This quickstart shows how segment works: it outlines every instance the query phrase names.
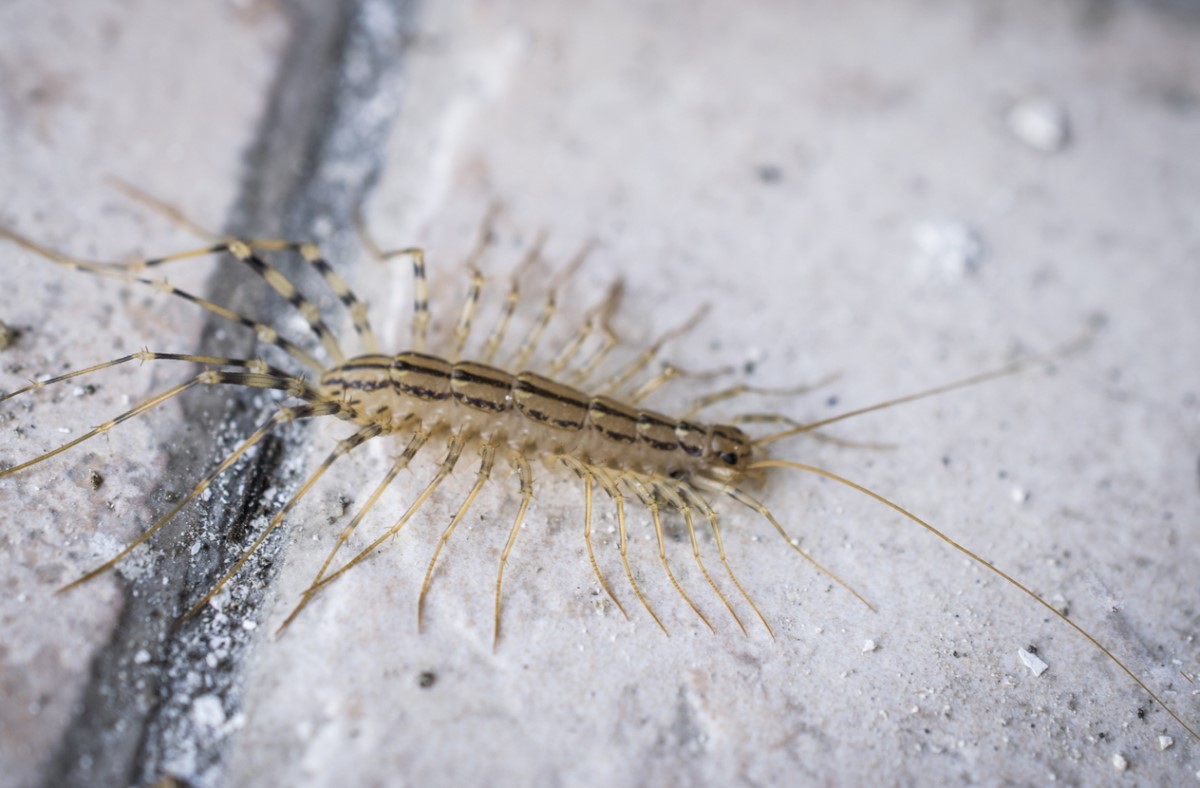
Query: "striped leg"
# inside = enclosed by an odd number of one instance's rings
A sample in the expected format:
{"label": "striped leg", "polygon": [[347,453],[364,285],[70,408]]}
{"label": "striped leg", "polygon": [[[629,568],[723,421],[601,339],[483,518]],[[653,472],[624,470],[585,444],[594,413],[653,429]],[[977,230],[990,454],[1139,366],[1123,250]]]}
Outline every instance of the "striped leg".
{"label": "striped leg", "polygon": [[168,523],[189,503],[201,495],[211,484],[218,477],[280,425],[302,419],[343,413],[347,409],[339,402],[318,402],[296,406],[280,408],[208,474],[197,483],[190,492],[149,528],[109,560],[59,589],[59,594],[80,585],[109,570]]}
{"label": "striped leg", "polygon": [[583,263],[594,247],[593,243],[587,243],[550,284],[541,310],[535,319],[527,336],[518,348],[509,365],[510,369],[520,370],[525,369],[536,350],[547,326],[557,310],[558,292]]}
{"label": "striped leg", "polygon": [[[156,407],[199,385],[236,385],[257,388],[285,390],[294,396],[314,402],[319,402],[319,396],[302,379],[266,373],[207,370],[192,378],[140,403],[136,406],[67,443],[27,461],[0,471],[0,479],[14,475],[30,467],[55,456],[99,435],[106,433],[116,426]],[[69,373],[55,380],[68,378],[80,373]],[[107,365],[111,366],[123,360],[119,359]],[[340,404],[337,413],[346,409]],[[36,384],[23,390],[38,388]]]}

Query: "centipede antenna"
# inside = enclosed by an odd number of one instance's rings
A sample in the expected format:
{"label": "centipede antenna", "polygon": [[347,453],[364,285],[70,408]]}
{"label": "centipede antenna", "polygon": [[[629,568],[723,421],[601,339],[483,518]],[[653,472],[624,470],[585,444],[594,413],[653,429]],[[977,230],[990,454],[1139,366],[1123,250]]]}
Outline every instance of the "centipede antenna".
{"label": "centipede antenna", "polygon": [[1019,373],[1032,367],[1049,363],[1082,350],[1094,339],[1095,329],[1089,329],[1056,349],[1047,353],[1017,360],[991,371],[971,376],[946,384],[846,412],[757,439],[753,442],[755,446],[762,446],[854,417],[950,392]]}

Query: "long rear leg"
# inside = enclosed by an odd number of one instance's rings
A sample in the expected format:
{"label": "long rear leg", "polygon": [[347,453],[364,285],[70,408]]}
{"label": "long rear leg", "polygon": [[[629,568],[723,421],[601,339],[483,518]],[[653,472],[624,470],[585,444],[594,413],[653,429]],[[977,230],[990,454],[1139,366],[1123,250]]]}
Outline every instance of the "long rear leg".
{"label": "long rear leg", "polygon": [[[231,322],[242,325],[254,331],[260,341],[274,345],[301,363],[318,373],[324,372],[325,366],[310,353],[284,337],[273,327],[176,287],[165,280],[152,280],[136,276],[130,273],[131,266],[146,265],[149,261],[127,264],[93,262],[71,257],[51,249],[0,226],[0,236],[5,238],[47,259],[71,269],[83,271],[114,280],[148,286],[166,294],[186,300]],[[212,246],[163,258],[159,262],[166,262],[213,253]]]}
{"label": "long rear leg", "polygon": [[[302,379],[267,373],[222,371],[210,369],[143,402],[72,440],[32,459],[0,471],[0,479],[14,475],[32,466],[49,459],[99,435],[106,433],[121,423],[138,416],[176,397],[197,385],[236,385],[260,388],[284,390],[296,397],[316,402],[320,397]],[[68,379],[89,370],[69,374],[50,381]],[[118,359],[98,367],[112,366],[128,359]],[[40,387],[35,384],[22,390],[26,391]]]}
{"label": "long rear leg", "polygon": [[[355,329],[366,352],[373,353],[378,352],[378,344],[370,324],[365,304],[355,295],[346,282],[332,267],[316,244],[270,238],[238,239],[213,232],[197,224],[176,206],[137,187],[122,179],[110,176],[107,180],[121,193],[147,207],[204,239],[228,244],[239,240],[252,250],[271,251],[292,251],[298,253],[321,277],[332,293],[339,299],[350,315]],[[291,302],[288,293],[297,289],[276,270],[267,280],[272,287]],[[293,304],[302,314],[315,308]],[[281,279],[283,290],[275,285]]]}
{"label": "long rear leg", "polygon": [[303,405],[280,408],[215,468],[198,482],[190,492],[149,528],[109,560],[58,590],[60,594],[88,581],[112,568],[136,548],[149,539],[177,515],[187,504],[201,495],[215,479],[231,467],[242,456],[257,444],[279,425],[301,419],[346,413],[347,407],[337,402],[317,402]]}

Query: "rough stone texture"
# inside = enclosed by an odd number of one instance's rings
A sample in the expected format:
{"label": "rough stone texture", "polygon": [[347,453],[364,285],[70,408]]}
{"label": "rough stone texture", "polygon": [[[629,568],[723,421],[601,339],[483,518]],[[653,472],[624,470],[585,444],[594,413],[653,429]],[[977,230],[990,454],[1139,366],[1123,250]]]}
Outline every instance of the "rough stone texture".
{"label": "rough stone texture", "polygon": [[[1093,344],[1052,367],[831,426],[838,438],[898,444],[894,450],[851,449],[797,439],[774,452],[841,472],[902,503],[1028,584],[1111,647],[1192,724],[1199,718],[1197,631],[1198,442],[1200,161],[1190,154],[1200,128],[1200,24],[1185,3],[902,2],[830,5],[656,4],[624,9],[528,2],[431,4],[419,25],[384,179],[366,209],[369,226],[386,245],[428,245],[437,329],[451,326],[467,281],[459,265],[489,199],[507,206],[486,272],[497,275],[478,323],[489,328],[508,272],[537,227],[552,230],[547,257],[562,262],[589,237],[603,244],[565,291],[561,337],[616,275],[628,286],[617,329],[643,342],[710,302],[710,317],[668,354],[687,370],[737,365],[764,387],[843,376],[814,395],[746,402],[807,421],[995,367],[1022,351],[1049,350],[1103,320]],[[597,555],[631,622],[603,598],[583,552],[580,486],[537,466],[540,489],[506,571],[503,639],[491,653],[494,568],[518,498],[503,466],[443,555],[417,636],[415,601],[433,544],[472,481],[469,455],[456,478],[389,547],[327,590],[279,640],[262,636],[245,675],[246,696],[224,779],[230,784],[968,783],[1181,784],[1200,771],[1197,743],[1091,646],[999,578],[872,501],[798,473],[770,475],[759,493],[806,548],[877,604],[872,614],[790,552],[767,524],[731,506],[722,511],[729,558],[779,636],[773,642],[740,599],[744,638],[699,575],[678,530],[668,547],[673,568],[718,630],[714,636],[689,612],[660,570],[648,517],[631,506],[634,569],[672,636],[663,637],[623,580],[608,504],[598,500]],[[96,186],[98,171],[130,176],[213,222],[233,199],[239,146],[246,145],[280,37],[271,13],[197,4],[171,16],[123,11],[109,27],[66,14],[78,30],[121,30],[107,56],[4,39],[3,222],[82,253],[112,256],[173,243]],[[87,677],[88,657],[118,616],[116,576],[60,598],[52,590],[135,533],[165,489],[184,489],[188,479],[161,479],[156,440],[170,412],[124,425],[108,439],[3,484],[3,671],[3,780],[35,783]],[[110,288],[22,260],[0,302],[0,320],[28,330],[0,359],[12,378],[89,363],[168,336],[182,350],[198,329],[184,313],[118,287]],[[342,528],[398,449],[388,444],[347,459],[296,513],[274,603],[254,631],[270,634],[289,611]],[[168,370],[114,373],[94,395],[63,390],[5,404],[1,459],[9,462],[56,443],[61,418],[78,431],[175,379]],[[362,267],[356,279],[392,348],[405,346],[410,274],[402,265]],[[1061,110],[1070,130],[1061,149],[1042,152],[1012,133],[1011,111],[1030,103]],[[386,528],[431,474],[439,451],[428,449],[364,528]],[[669,413],[703,384],[678,383],[653,402]],[[346,429],[332,424],[309,435],[318,461]],[[64,24],[40,12],[21,24],[53,37]],[[526,278],[532,313],[553,268]],[[1019,654],[1032,646],[1050,669],[1035,677]],[[64,56],[109,63],[109,72],[62,66]],[[114,72],[121,64],[149,82],[133,92]],[[95,493],[84,482],[93,467],[106,477]],[[172,154],[189,133],[205,143]]]}

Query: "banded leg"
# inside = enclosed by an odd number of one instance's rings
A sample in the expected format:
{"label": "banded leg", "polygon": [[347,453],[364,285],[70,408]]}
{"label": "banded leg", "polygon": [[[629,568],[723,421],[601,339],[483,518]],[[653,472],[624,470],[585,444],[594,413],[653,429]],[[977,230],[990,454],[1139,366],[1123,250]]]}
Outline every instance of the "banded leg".
{"label": "banded leg", "polygon": [[649,603],[634,578],[628,559],[628,544],[624,504],[625,500],[616,485],[604,472],[597,468],[593,470],[596,480],[613,501],[617,512],[619,540],[619,550],[627,577],[638,598],[659,627],[669,637],[669,632]]}
{"label": "banded leg", "polygon": [[333,573],[326,575],[311,585],[304,593],[305,600],[319,589],[327,585],[364,560],[390,538],[394,537],[415,514],[443,481],[451,474],[459,459],[464,446],[464,439],[459,436],[452,436],[447,443],[447,453],[435,476],[397,522],[386,532],[357,554],[349,561]]}
{"label": "banded leg", "polygon": [[[140,403],[127,411],[72,440],[35,458],[0,471],[0,479],[10,476],[66,451],[94,437],[106,433],[116,426],[174,398],[197,385],[216,385],[223,384],[284,390],[296,397],[314,402],[320,401],[319,395],[306,384],[302,379],[264,373],[238,372],[207,370],[192,378]],[[36,384],[25,389],[38,388]],[[339,405],[340,410],[346,409]]]}
{"label": "banded leg", "polygon": [[616,392],[635,375],[645,369],[659,353],[665,344],[685,334],[696,326],[710,310],[706,304],[698,310],[683,323],[662,335],[621,370],[602,388],[601,393],[610,395]]}
{"label": "banded leg", "polygon": [[[265,251],[293,251],[299,254],[320,276],[330,290],[341,302],[351,316],[355,329],[366,352],[371,353],[378,352],[377,341],[369,323],[366,307],[351,290],[346,282],[330,265],[316,244],[294,242],[281,239],[243,239],[243,243],[251,249]],[[201,238],[228,243],[238,240],[211,231],[195,223],[178,207],[146,192],[124,180],[110,176],[107,181],[127,197],[151,209]]]}
{"label": "banded leg", "polygon": [[[310,588],[320,583],[334,558],[359,525],[400,472],[408,466],[427,440],[429,433],[419,429],[411,438],[405,450],[395,461],[385,476],[339,536],[310,585]],[[305,592],[300,600],[277,630],[277,634],[282,633],[307,605],[311,598],[310,594]]]}
{"label": "banded leg", "polygon": [[593,499],[594,477],[581,462],[569,456],[564,456],[560,458],[565,465],[573,471],[584,481],[585,499],[584,537],[590,563],[600,585],[603,590],[620,611],[626,620],[629,620],[629,615],[623,606],[613,593],[598,565],[595,555],[591,537],[593,520]]}
{"label": "banded leg", "polygon": [[457,510],[450,523],[440,536],[427,568],[418,599],[417,615],[418,633],[423,628],[423,608],[436,564],[441,552],[457,527],[467,513],[481,489],[488,480],[492,472],[496,447],[493,443],[484,442],[480,449],[481,460],[476,480],[466,498]]}
{"label": "banded leg", "polygon": [[[142,363],[150,361],[181,361],[213,366],[225,366],[240,367],[252,372],[271,375],[280,378],[290,378],[298,386],[305,383],[303,378],[290,376],[258,359],[244,359],[186,354],[161,353],[145,349],[131,354],[43,380],[36,380],[29,385],[0,396],[0,403],[23,394],[78,377],[84,376],[136,360]],[[316,398],[315,391],[312,398]]]}
{"label": "banded leg", "polygon": [[[830,444],[841,448],[877,450],[893,450],[897,448],[896,444],[891,443],[869,442],[854,441],[830,435],[815,429],[805,429],[804,434],[818,442]],[[748,413],[736,416],[731,420],[731,424],[781,424],[792,427],[802,427],[801,422],[781,414],[759,413]]]}
{"label": "banded leg", "polygon": [[669,363],[663,363],[659,374],[648,380],[636,389],[628,398],[628,404],[635,405],[641,402],[664,385],[672,380],[685,377],[695,380],[709,380],[729,374],[734,371],[732,367],[723,367],[711,371],[699,373],[692,373],[686,372]]}
{"label": "banded leg", "polygon": [[242,568],[261,547],[269,536],[281,525],[288,514],[337,460],[359,446],[385,432],[384,425],[377,423],[364,426],[349,437],[338,442],[335,448],[273,517],[267,526],[231,567],[195,605],[184,615],[184,619],[190,618],[202,610]]}
{"label": "banded leg", "polygon": [[519,508],[500,558],[495,591],[494,625],[493,638],[493,652],[497,649],[500,633],[502,584],[505,567],[533,496],[532,472],[529,464],[518,450],[513,449],[509,457],[520,478],[520,500]]}
{"label": "banded leg", "polygon": [[675,489],[685,501],[690,501],[692,505],[701,510],[708,522],[713,533],[720,559],[727,571],[728,576],[739,592],[755,613],[772,638],[776,640],[774,631],[761,611],[736,576],[729,561],[725,550],[716,512],[698,492],[688,484],[677,483]]}
{"label": "banded leg", "polygon": [[58,593],[63,593],[84,583],[109,570],[139,546],[148,540],[171,520],[189,503],[201,495],[215,479],[231,467],[241,457],[281,424],[307,418],[340,414],[346,411],[346,407],[339,402],[318,402],[303,405],[281,408],[268,419],[208,474],[197,483],[190,492],[150,527],[109,560],[59,589]]}
{"label": "banded leg", "polygon": [[449,358],[450,361],[457,361],[460,357],[468,339],[472,321],[478,306],[485,278],[477,266],[494,234],[494,221],[500,210],[499,203],[493,203],[489,207],[481,223],[476,243],[466,261],[466,266],[470,273],[470,283],[464,307],[453,333],[454,341]]}
{"label": "banded leg", "polygon": [[525,369],[536,350],[547,326],[557,310],[557,302],[558,292],[583,263],[594,247],[594,243],[590,242],[583,246],[549,285],[547,295],[541,310],[535,319],[527,336],[518,348],[509,365],[509,369],[520,370]]}
{"label": "banded leg", "polygon": [[[597,319],[602,337],[601,344],[582,363],[579,368],[570,378],[570,384],[579,387],[592,376],[604,360],[618,344],[619,338],[611,326],[611,318],[623,294],[624,287],[622,281],[616,281],[611,287],[608,295],[600,307]],[[574,349],[569,345],[559,357],[565,364],[574,353]],[[585,323],[584,329],[588,329],[589,324]]]}
{"label": "banded leg", "polygon": [[[153,280],[139,277],[129,273],[130,266],[139,264],[124,264],[93,262],[71,257],[41,245],[8,229],[0,227],[0,236],[44,258],[69,268],[124,282],[149,286],[169,295],[186,300],[231,322],[242,325],[254,331],[260,341],[274,345],[304,365],[320,374],[326,367],[311,354],[280,335],[275,328],[169,284],[166,280]],[[213,253],[213,246],[160,259],[164,261],[176,260]]]}
{"label": "banded leg", "polygon": [[711,491],[723,494],[754,511],[769,521],[792,549],[798,553],[819,571],[844,588],[874,613],[877,609],[852,587],[838,576],[817,561],[792,538],[765,505],[744,491],[730,485],[697,477],[694,481],[698,482],[700,486]]}
{"label": "banded leg", "polygon": [[539,259],[547,236],[542,230],[536,237],[534,243],[512,276],[509,289],[502,306],[500,315],[495,326],[485,341],[481,357],[482,364],[491,364],[502,343],[515,310],[520,300],[520,280],[527,270]]}
{"label": "banded leg", "polygon": [[653,485],[654,492],[665,500],[683,516],[688,532],[694,557],[705,579],[720,599],[741,630],[743,634],[749,636],[745,626],[726,597],[717,585],[709,573],[703,561],[696,533],[692,507],[686,503],[671,485],[664,480],[657,480]]}
{"label": "banded leg", "polygon": [[639,499],[650,512],[656,535],[660,560],[669,579],[679,594],[714,635],[715,630],[708,618],[704,615],[684,590],[671,569],[667,559],[664,534],[661,520],[660,507],[652,494],[637,478],[630,474],[625,474],[620,478],[630,485]]}
{"label": "banded leg", "polygon": [[717,403],[736,398],[750,393],[768,396],[798,396],[806,394],[828,385],[841,377],[841,373],[833,373],[811,384],[803,384],[792,387],[774,388],[757,387],[742,383],[730,387],[701,397],[695,400],[685,412],[682,418],[687,419],[693,418],[703,410]]}

